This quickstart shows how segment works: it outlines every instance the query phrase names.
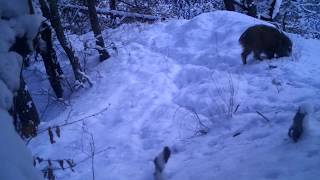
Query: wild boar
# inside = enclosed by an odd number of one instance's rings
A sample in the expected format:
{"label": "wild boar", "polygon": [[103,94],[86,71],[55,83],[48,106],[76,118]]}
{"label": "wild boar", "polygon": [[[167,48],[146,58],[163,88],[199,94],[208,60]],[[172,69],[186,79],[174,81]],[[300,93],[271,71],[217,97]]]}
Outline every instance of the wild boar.
{"label": "wild boar", "polygon": [[247,56],[253,51],[255,59],[262,60],[260,55],[262,53],[266,54],[267,58],[270,59],[275,57],[279,57],[290,56],[292,49],[292,43],[290,39],[286,35],[275,28],[270,26],[264,25],[256,25],[248,28],[239,38],[239,42],[243,48],[241,55],[243,64],[247,64]]}

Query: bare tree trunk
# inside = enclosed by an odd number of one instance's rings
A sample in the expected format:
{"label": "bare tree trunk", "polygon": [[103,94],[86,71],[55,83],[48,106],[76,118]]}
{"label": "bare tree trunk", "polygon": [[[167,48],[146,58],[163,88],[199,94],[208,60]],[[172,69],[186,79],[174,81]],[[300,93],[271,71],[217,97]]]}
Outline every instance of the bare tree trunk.
{"label": "bare tree trunk", "polygon": [[110,0],[110,10],[116,10],[116,0]]}
{"label": "bare tree trunk", "polygon": [[[12,116],[14,120],[14,124],[15,128],[21,137],[25,137],[27,138],[36,136],[37,132],[37,128],[40,122],[39,116],[35,105],[31,96],[29,92],[26,84],[23,77],[21,68],[20,77],[20,85],[17,93],[14,98],[14,103],[12,108],[9,112]],[[31,50],[27,41],[28,39],[24,36],[22,37],[16,37],[15,42],[11,47],[9,51],[13,51],[21,55],[23,59],[24,65],[30,65],[27,57]],[[28,0],[29,10],[29,14],[34,14],[33,3],[32,5],[32,0]]]}
{"label": "bare tree trunk", "polygon": [[12,117],[15,117],[15,121],[14,123],[16,128],[21,136],[26,138],[33,137],[37,135],[37,128],[40,122],[39,116],[35,105],[29,92],[21,72],[20,79],[20,86],[16,96],[14,98],[14,111],[12,112],[16,114]]}
{"label": "bare tree trunk", "polygon": [[255,0],[245,0],[245,5],[247,8],[247,15],[254,17],[257,17],[257,10],[256,5],[254,1]]}
{"label": "bare tree trunk", "polygon": [[233,1],[234,0],[224,0],[225,9],[229,11],[235,11],[235,7]]}
{"label": "bare tree trunk", "polygon": [[59,63],[57,59],[56,53],[53,47],[52,40],[52,34],[50,26],[45,22],[42,25],[41,38],[45,43],[46,45],[43,47],[39,47],[38,50],[40,53],[42,57],[48,77],[51,86],[55,93],[57,98],[63,98],[63,89],[60,82],[62,78],[63,74],[62,70]]}
{"label": "bare tree trunk", "polygon": [[30,14],[34,14],[35,13],[34,10],[32,0],[28,0],[29,12]]}
{"label": "bare tree trunk", "polygon": [[[109,1],[110,5],[108,6],[110,6],[110,10],[116,10],[116,0],[111,0]],[[112,28],[115,28],[116,26],[116,15],[115,17],[112,13],[111,18],[111,22],[112,20],[111,24]]]}
{"label": "bare tree trunk", "polygon": [[[20,78],[20,85],[17,94],[14,98],[14,106],[12,111],[10,112],[15,119],[14,120],[14,124],[16,129],[22,137],[26,137],[27,138],[31,136],[36,136],[37,127],[40,122],[39,116],[35,105],[29,92],[25,82],[22,75],[22,71],[21,69]],[[27,41],[28,39],[24,36],[22,37],[16,37],[15,43],[11,46],[9,51],[13,51],[19,54],[24,58],[22,59],[26,59],[31,50]]]}
{"label": "bare tree trunk", "polygon": [[[62,78],[63,74],[61,67],[58,61],[57,60],[56,53],[53,47],[52,42],[52,35],[51,28],[48,23],[44,22],[43,22],[41,26],[41,33],[40,31],[41,38],[45,43],[45,46],[37,46],[36,51],[39,52],[42,57],[48,77],[51,86],[57,98],[63,98],[63,89],[60,82]],[[50,14],[49,9],[45,2],[44,1],[40,1],[40,3],[44,3],[45,4],[41,4],[41,9],[44,17],[45,17],[50,20]],[[28,0],[30,5],[32,5],[32,0]],[[34,12],[32,7],[32,11],[30,8],[30,13]],[[38,44],[41,42],[38,42],[34,44]],[[41,39],[36,39],[39,41]]]}
{"label": "bare tree trunk", "polygon": [[[64,31],[61,22],[60,17],[57,6],[56,0],[49,0],[50,18],[51,24],[56,33],[56,35],[62,47],[66,53],[70,61],[74,74],[76,81],[81,84],[85,82],[86,80],[81,66],[79,62],[79,60],[77,56],[75,56],[75,53],[70,43],[67,39],[64,34]],[[44,3],[42,2],[41,5],[46,5],[45,1]],[[41,0],[39,1],[44,1],[45,0]],[[47,9],[49,8],[45,8],[43,9]]]}
{"label": "bare tree trunk", "polygon": [[49,8],[45,0],[39,0],[40,7],[43,17],[44,17],[49,20],[51,21],[50,9]]}
{"label": "bare tree trunk", "polygon": [[96,49],[97,49],[99,53],[100,61],[101,62],[109,58],[110,56],[106,49],[105,50],[104,40],[102,36],[100,26],[98,20],[95,4],[95,0],[87,0],[87,3],[90,20],[91,26],[94,33],[94,35],[96,43]]}
{"label": "bare tree trunk", "polygon": [[[273,21],[273,20],[276,16],[278,13],[281,3],[281,1],[273,0],[269,0],[268,5],[269,7],[267,11],[262,15],[261,14],[261,19],[264,20],[269,21]],[[276,7],[276,5],[278,2],[279,4]]]}

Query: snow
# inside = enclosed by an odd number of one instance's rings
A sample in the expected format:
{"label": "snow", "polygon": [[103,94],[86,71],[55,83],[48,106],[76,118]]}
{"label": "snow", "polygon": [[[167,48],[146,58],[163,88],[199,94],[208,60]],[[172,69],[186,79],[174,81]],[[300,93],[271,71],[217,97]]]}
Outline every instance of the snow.
{"label": "snow", "polygon": [[20,74],[22,62],[22,57],[16,53],[14,52],[10,52],[6,53],[0,53],[0,60],[1,58],[0,65],[0,74],[0,78],[6,83],[8,87],[11,91],[15,91],[18,89],[20,80]]}
{"label": "snow", "polygon": [[14,17],[21,16],[19,15],[24,15],[29,13],[28,2],[29,1],[23,0],[24,1],[20,0],[1,0],[0,3],[0,15],[1,19],[4,18],[8,19]]}
{"label": "snow", "polygon": [[14,43],[15,39],[15,34],[12,30],[8,24],[8,22],[3,20],[0,20],[0,27],[2,36],[0,36],[0,52],[7,52],[13,43]]}
{"label": "snow", "polygon": [[[294,44],[292,56],[272,60],[256,61],[249,57],[248,65],[243,65],[240,57],[241,47],[237,40],[245,29],[262,21],[235,12],[217,11],[215,12],[202,14],[190,20],[171,20],[150,25],[124,25],[116,29],[105,31],[104,36],[118,46],[118,53],[107,61],[95,66],[92,61],[87,71],[93,82],[93,87],[80,90],[73,94],[65,110],[52,109],[46,118],[51,120],[42,123],[39,129],[44,129],[90,116],[79,123],[61,127],[61,138],[55,137],[56,143],[51,145],[47,133],[40,134],[29,143],[35,156],[54,159],[72,159],[76,162],[75,173],[69,170],[55,171],[57,179],[79,180],[92,178],[92,172],[90,155],[93,143],[97,153],[94,158],[95,179],[130,180],[148,180],[153,179],[154,166],[152,161],[165,146],[170,146],[172,154],[163,173],[167,180],[191,180],[198,179],[205,180],[220,179],[229,180],[268,179],[315,180],[319,178],[320,146],[319,116],[320,111],[319,94],[320,79],[316,78],[320,72],[320,42],[316,40],[307,40],[292,34],[288,34]],[[288,137],[287,133],[297,109],[308,104],[308,128],[299,142],[294,144]],[[83,47],[73,39],[77,51],[83,51]],[[93,33],[88,33],[81,39],[93,39]],[[266,117],[265,120],[259,113]]]}
{"label": "snow", "polygon": [[5,83],[0,79],[0,93],[1,91],[0,98],[0,108],[3,109],[9,110],[11,108],[13,100],[13,96],[12,92],[10,92]]}
{"label": "snow", "polygon": [[12,18],[9,22],[11,27],[17,36],[20,37],[26,36],[29,41],[28,42],[29,47],[32,49],[33,49],[32,39],[38,34],[41,23],[45,20],[42,16],[36,15],[23,15],[25,16],[20,16],[16,18]]}
{"label": "snow", "polygon": [[37,170],[33,168],[32,163],[32,159],[31,152],[25,147],[25,143],[19,137],[14,129],[13,125],[13,121],[8,112],[0,108],[0,130],[1,134],[0,139],[1,146],[0,151],[0,157],[2,164],[0,167],[0,179],[5,180],[17,179],[22,180],[26,180],[35,179],[33,180],[41,179],[41,174]]}
{"label": "snow", "polygon": [[33,167],[32,164],[33,160],[31,152],[27,148],[24,141],[19,136],[15,130],[12,117],[9,115],[8,110],[12,108],[13,102],[13,95],[18,90],[20,82],[20,75],[22,63],[22,57],[18,54],[14,52],[8,52],[10,48],[14,43],[16,37],[21,37],[25,35],[29,41],[29,44],[35,36],[39,26],[39,17],[27,15],[28,13],[28,2],[24,0],[0,0],[0,35],[1,33],[0,40],[0,142],[1,146],[0,151],[0,158],[2,162],[0,169],[0,180],[7,180],[15,179],[20,180],[37,180],[42,179],[40,172]]}

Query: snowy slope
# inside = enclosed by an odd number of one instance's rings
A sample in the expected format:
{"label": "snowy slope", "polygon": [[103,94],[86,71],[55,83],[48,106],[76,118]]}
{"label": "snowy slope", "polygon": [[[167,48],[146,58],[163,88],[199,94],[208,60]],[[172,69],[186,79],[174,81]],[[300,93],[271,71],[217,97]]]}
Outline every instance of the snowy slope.
{"label": "snowy slope", "polygon": [[[72,96],[71,106],[56,117],[48,117],[51,121],[42,124],[42,128],[63,123],[66,119],[70,122],[107,108],[108,110],[87,119],[82,123],[78,123],[62,128],[61,137],[56,144],[50,145],[47,134],[41,134],[30,143],[35,155],[51,159],[71,158],[80,163],[75,168],[75,173],[68,170],[57,172],[58,179],[86,180],[92,178],[91,160],[83,161],[89,155],[93,137],[97,154],[94,161],[95,179],[130,180],[151,180],[153,171],[153,159],[165,145],[170,146],[173,152],[165,171],[166,178],[171,180],[254,179],[300,179],[316,180],[320,175],[318,170],[320,159],[320,151],[319,94],[320,80],[317,76],[320,70],[320,42],[315,40],[306,40],[294,35],[289,35],[294,45],[292,57],[276,59],[259,62],[252,59],[244,67],[240,58],[241,48],[237,40],[246,27],[263,22],[247,16],[231,12],[218,11],[213,13],[202,14],[190,20],[172,20],[151,25],[128,25],[106,32],[106,36],[118,45],[118,54],[109,60],[91,69],[89,74],[94,81],[94,86],[89,89],[84,89]],[[309,129],[300,142],[295,144],[287,138],[287,131],[300,104],[309,104]],[[268,118],[270,122],[262,118],[256,111],[261,113]],[[237,133],[241,134],[233,137]]]}

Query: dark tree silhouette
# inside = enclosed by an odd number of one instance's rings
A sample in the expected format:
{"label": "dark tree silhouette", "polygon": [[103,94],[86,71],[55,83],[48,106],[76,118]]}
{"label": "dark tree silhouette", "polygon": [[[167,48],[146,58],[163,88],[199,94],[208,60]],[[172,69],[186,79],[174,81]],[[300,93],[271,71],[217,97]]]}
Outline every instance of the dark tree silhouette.
{"label": "dark tree silhouette", "polygon": [[[63,98],[63,89],[61,83],[61,81],[63,74],[61,67],[58,61],[57,60],[56,53],[53,47],[52,40],[52,35],[51,28],[47,22],[43,22],[40,28],[40,34],[39,38],[36,39],[34,44],[36,44],[37,45],[36,50],[41,56],[43,60],[50,84],[57,98]],[[50,19],[50,15],[49,10],[46,4],[40,6],[44,17],[48,19]],[[45,43],[45,46],[40,46],[40,39]],[[30,13],[33,14],[34,12],[33,8],[30,8]],[[29,4],[33,5],[31,0],[29,0]],[[44,1],[40,1],[40,3],[45,3]]]}
{"label": "dark tree silhouette", "polygon": [[98,20],[95,4],[95,0],[87,0],[87,4],[90,20],[91,26],[94,33],[94,35],[96,43],[96,48],[99,53],[100,61],[101,62],[109,58],[110,56],[105,47],[103,36],[102,37],[100,26]]}
{"label": "dark tree silhouette", "polygon": [[268,21],[273,21],[273,20],[277,14],[273,14],[275,13],[276,4],[277,0],[269,0],[268,5],[269,6],[267,12],[266,10],[265,14],[261,15],[261,19]]}
{"label": "dark tree silhouette", "polygon": [[38,45],[37,50],[40,54],[43,60],[48,78],[52,88],[57,98],[63,98],[63,89],[61,84],[62,76],[63,78],[63,73],[59,63],[57,59],[56,53],[53,47],[52,40],[52,34],[50,26],[45,22],[41,24],[41,30],[40,35],[41,39],[45,44],[45,46],[39,46]]}
{"label": "dark tree silhouette", "polygon": [[234,0],[224,0],[225,9],[229,11],[235,11],[235,7],[233,1]]}
{"label": "dark tree silhouette", "polygon": [[257,17],[257,10],[256,5],[254,1],[255,0],[245,0],[245,5],[247,9],[247,15],[254,17]]}
{"label": "dark tree silhouette", "polygon": [[[36,136],[37,128],[37,127],[40,122],[39,116],[35,105],[31,96],[29,92],[26,84],[22,75],[22,71],[21,70],[20,77],[20,86],[17,92],[17,94],[14,98],[14,106],[10,113],[11,113],[14,118],[14,124],[16,128],[16,129],[21,136],[26,138]],[[24,58],[22,59],[26,59],[31,50],[27,42],[27,38],[25,36],[21,37],[16,37],[15,43],[12,45],[9,51],[13,51],[18,53],[19,54]]]}
{"label": "dark tree silhouette", "polygon": [[[49,8],[47,7],[42,7],[41,9],[45,10],[44,14],[49,14],[51,24],[62,47],[66,53],[68,57],[71,64],[76,81],[80,84],[84,83],[85,82],[87,78],[85,76],[79,61],[78,57],[76,56],[74,51],[70,43],[67,39],[64,34],[64,30],[61,23],[59,11],[58,13],[57,3],[56,0],[48,0]],[[39,0],[41,6],[47,6],[46,2],[43,1],[45,0]]]}
{"label": "dark tree silhouette", "polygon": [[[110,0],[109,2],[110,10],[116,10],[117,9],[116,6],[116,0]],[[111,22],[112,20],[111,24],[112,28],[116,27],[116,15],[115,17],[112,13],[111,18]]]}

